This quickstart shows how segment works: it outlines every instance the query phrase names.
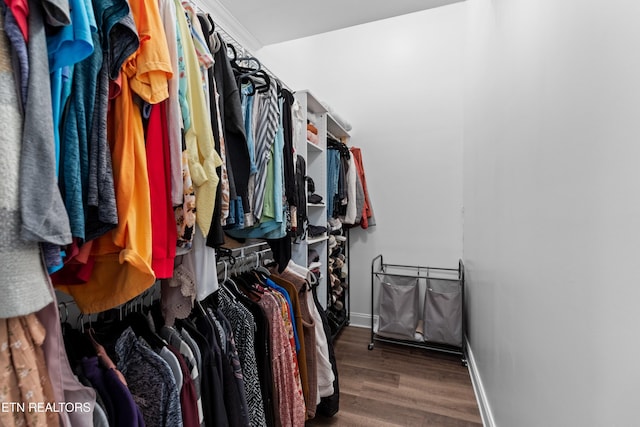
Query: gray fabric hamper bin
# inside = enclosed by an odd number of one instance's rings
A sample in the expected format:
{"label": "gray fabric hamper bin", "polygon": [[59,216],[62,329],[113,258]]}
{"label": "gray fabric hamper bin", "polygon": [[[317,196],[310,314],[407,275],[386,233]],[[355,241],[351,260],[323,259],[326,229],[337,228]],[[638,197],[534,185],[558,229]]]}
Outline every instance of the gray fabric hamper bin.
{"label": "gray fabric hamper bin", "polygon": [[419,302],[420,298],[419,293],[418,281],[416,278],[384,276],[381,281],[379,300],[379,320],[377,333],[382,336],[399,339],[414,340],[414,338],[420,315]]}
{"label": "gray fabric hamper bin", "polygon": [[462,290],[460,281],[447,280],[431,278],[427,280],[427,288],[425,293],[424,312],[425,341],[429,341],[456,346],[462,346]]}

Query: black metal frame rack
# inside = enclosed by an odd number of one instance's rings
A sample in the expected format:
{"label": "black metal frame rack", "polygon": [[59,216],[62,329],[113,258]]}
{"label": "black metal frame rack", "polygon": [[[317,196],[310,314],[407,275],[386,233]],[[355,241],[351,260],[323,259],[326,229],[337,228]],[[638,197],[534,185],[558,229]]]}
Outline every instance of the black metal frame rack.
{"label": "black metal frame rack", "polygon": [[[461,356],[462,365],[467,366],[466,331],[466,324],[464,266],[462,260],[458,260],[458,269],[384,263],[383,255],[381,254],[373,258],[371,265],[371,341],[367,349],[373,350],[375,341],[390,343],[442,352]],[[437,279],[459,283],[462,295],[461,300],[462,304],[461,313],[462,342],[460,346],[445,344],[429,341],[414,341],[387,337],[377,334],[375,330],[374,301],[376,286],[376,278],[381,276],[392,277],[406,277],[418,279],[419,283],[427,284],[427,279]],[[429,327],[425,323],[424,328]]]}

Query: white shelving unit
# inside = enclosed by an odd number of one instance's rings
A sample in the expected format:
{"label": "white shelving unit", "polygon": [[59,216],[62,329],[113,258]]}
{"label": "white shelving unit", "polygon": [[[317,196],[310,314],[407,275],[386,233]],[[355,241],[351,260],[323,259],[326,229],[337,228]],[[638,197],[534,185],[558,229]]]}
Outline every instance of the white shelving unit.
{"label": "white shelving unit", "polygon": [[[326,193],[327,189],[326,169],[327,165],[326,154],[327,120],[328,115],[327,111],[315,97],[308,90],[295,92],[295,97],[302,107],[304,114],[305,124],[297,135],[293,135],[296,141],[297,153],[304,157],[307,165],[307,176],[311,177],[315,184],[315,193],[323,197],[323,203],[317,204],[307,203],[307,213],[309,224],[326,227],[327,219]],[[326,298],[321,297],[327,294],[327,267],[328,235],[324,235],[306,239],[294,244],[292,250],[292,258],[298,265],[309,266],[308,258],[309,250],[314,249],[318,254],[322,265],[320,278],[317,292],[320,297],[321,304],[326,308]],[[318,130],[318,145],[306,139],[306,123],[308,119]]]}
{"label": "white shelving unit", "polygon": [[[302,107],[304,113],[305,125],[308,120],[318,129],[318,144],[309,141],[306,136],[306,125],[295,136],[296,140],[297,152],[305,158],[307,167],[307,175],[313,179],[315,186],[315,193],[323,197],[323,202],[317,204],[307,203],[307,213],[309,224],[319,226],[327,226],[328,213],[327,206],[327,139],[328,134],[347,145],[349,145],[350,135],[343,127],[308,90],[296,92],[295,97]],[[292,254],[294,262],[305,266],[309,265],[308,255],[310,250],[315,250],[319,254],[321,265],[321,275],[317,291],[322,306],[326,309],[331,303],[331,293],[328,269],[329,234],[308,238],[293,245]],[[341,297],[347,312],[347,322],[349,309],[348,286]],[[345,254],[348,254],[348,240],[345,244]]]}

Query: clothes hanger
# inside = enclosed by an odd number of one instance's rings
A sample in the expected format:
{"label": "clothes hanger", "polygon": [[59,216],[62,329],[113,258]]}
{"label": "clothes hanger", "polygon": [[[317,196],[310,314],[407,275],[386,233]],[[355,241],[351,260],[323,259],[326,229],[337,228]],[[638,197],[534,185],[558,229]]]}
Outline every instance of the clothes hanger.
{"label": "clothes hanger", "polygon": [[[81,358],[95,356],[95,351],[84,335],[79,329],[73,327],[69,321],[69,314],[67,302],[62,302],[57,305],[64,307],[64,318],[61,317],[61,323],[64,347],[69,360],[76,364],[83,359]],[[83,319],[82,314],[78,319]]]}
{"label": "clothes hanger", "polygon": [[243,293],[247,296],[253,296],[257,298],[261,298],[264,293],[264,289],[257,288],[255,283],[257,278],[254,276],[252,277],[244,275],[246,276],[237,276],[234,281],[237,285],[238,289],[241,289]]}
{"label": "clothes hanger", "polygon": [[226,279],[225,279],[220,288],[220,289],[228,295],[235,301],[236,301],[238,297],[242,295],[236,284],[232,279],[228,278]]}
{"label": "clothes hanger", "polygon": [[263,70],[259,70],[256,74],[251,77],[254,78],[259,78],[263,79],[264,83],[258,86],[256,86],[256,91],[262,93],[268,92],[271,86],[271,80],[269,75]]}
{"label": "clothes hanger", "polygon": [[138,337],[142,338],[155,350],[159,350],[167,346],[167,342],[154,332],[151,329],[147,319],[140,311],[134,311],[125,318],[124,323],[131,328]]}
{"label": "clothes hanger", "polygon": [[235,63],[238,56],[237,57],[237,52],[235,46],[231,44],[227,44],[220,40],[222,43],[225,48],[226,46],[227,52],[228,55],[230,49],[233,54],[234,55],[230,57],[230,61],[232,64]]}
{"label": "clothes hanger", "polygon": [[[271,277],[271,271],[266,267],[269,265],[273,263],[278,264],[274,262],[276,261],[269,261],[269,263],[264,266],[262,264],[261,259],[261,255],[263,252],[257,252],[257,257],[256,266],[254,270],[265,275],[267,277]],[[269,252],[269,250],[265,251],[264,252]]]}
{"label": "clothes hanger", "polygon": [[251,89],[250,92],[246,93],[246,96],[254,96],[256,93],[256,85],[254,81],[252,79],[248,78],[243,81],[238,80],[238,86],[242,85],[243,84],[247,84],[249,85]]}
{"label": "clothes hanger", "polygon": [[210,24],[210,30],[208,35],[210,36],[214,34],[215,30],[215,23],[212,18],[210,14],[206,14],[206,16]]}

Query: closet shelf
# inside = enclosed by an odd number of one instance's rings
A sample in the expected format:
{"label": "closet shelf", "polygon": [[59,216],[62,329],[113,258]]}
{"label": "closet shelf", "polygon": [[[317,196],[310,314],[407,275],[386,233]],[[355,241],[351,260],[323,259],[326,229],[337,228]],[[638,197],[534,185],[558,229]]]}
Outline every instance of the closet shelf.
{"label": "closet shelf", "polygon": [[308,111],[314,114],[322,114],[327,113],[327,110],[315,96],[308,90],[300,90],[295,93],[301,97],[306,97],[307,101],[306,103]]}
{"label": "closet shelf", "polygon": [[324,152],[324,149],[318,145],[308,140],[307,141],[307,145],[310,150],[311,151]]}
{"label": "closet shelf", "polygon": [[330,238],[326,235],[322,235],[322,236],[311,238],[310,237],[307,241],[308,245],[311,245],[323,242],[328,240]]}
{"label": "closet shelf", "polygon": [[336,138],[342,140],[342,138],[349,138],[349,134],[339,122],[329,113],[327,115],[327,132]]}

